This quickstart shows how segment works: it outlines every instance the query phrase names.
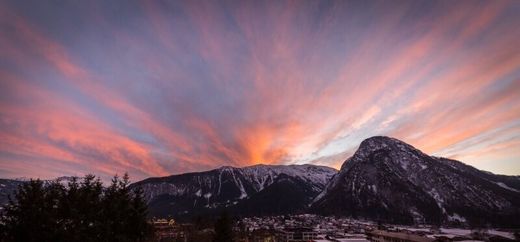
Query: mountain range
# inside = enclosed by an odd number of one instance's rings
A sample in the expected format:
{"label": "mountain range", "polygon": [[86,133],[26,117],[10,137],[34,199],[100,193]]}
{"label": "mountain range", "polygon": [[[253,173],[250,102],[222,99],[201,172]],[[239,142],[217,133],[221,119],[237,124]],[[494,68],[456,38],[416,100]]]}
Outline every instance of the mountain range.
{"label": "mountain range", "polygon": [[261,215],[298,213],[305,212],[314,197],[321,192],[337,170],[328,167],[309,165],[256,165],[248,167],[238,168],[228,166],[209,171],[183,174],[157,178],[151,178],[132,184],[132,186],[140,186],[144,191],[145,197],[149,202],[150,216],[171,216],[178,217],[184,215],[191,216],[203,214],[210,214],[225,209],[244,215]]}
{"label": "mountain range", "polygon": [[[414,147],[394,138],[379,136],[374,136],[363,141],[354,155],[346,160],[339,171],[329,167],[310,165],[257,165],[240,168],[226,166],[208,171],[150,178],[131,184],[131,187],[141,187],[148,203],[150,216],[161,217],[187,218],[202,215],[213,215],[225,209],[238,216],[281,215],[303,213],[344,216],[383,222],[401,224],[469,225],[480,226],[490,225],[505,227],[519,227],[520,223],[517,218],[520,214],[520,176],[497,175],[480,170],[455,160],[427,155]],[[13,191],[8,180],[0,180],[0,198]]]}

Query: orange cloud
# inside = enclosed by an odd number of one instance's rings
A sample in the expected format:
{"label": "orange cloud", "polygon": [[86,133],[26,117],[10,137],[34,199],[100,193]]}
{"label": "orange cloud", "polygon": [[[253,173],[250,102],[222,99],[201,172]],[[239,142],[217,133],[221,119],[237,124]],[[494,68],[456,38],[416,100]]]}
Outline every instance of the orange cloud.
{"label": "orange cloud", "polygon": [[[139,178],[212,168],[222,165],[276,164],[309,162],[337,166],[355,150],[361,140],[373,135],[393,135],[431,153],[451,156],[459,152],[464,159],[471,159],[481,154],[511,159],[517,154],[507,155],[519,138],[505,139],[508,133],[498,133],[494,137],[482,135],[504,127],[517,133],[520,112],[518,74],[520,59],[517,44],[520,34],[515,25],[519,18],[510,12],[516,2],[488,2],[476,5],[459,2],[449,5],[434,2],[426,9],[418,4],[336,2],[245,2],[224,4],[183,2],[156,3],[144,1],[123,7],[115,3],[99,3],[68,23],[55,20],[65,17],[50,5],[54,17],[46,19],[11,2],[0,4],[0,22],[3,33],[0,37],[0,95],[0,170],[14,177],[18,170],[28,173],[31,168],[22,168],[34,160],[54,167],[47,175],[63,172],[99,172],[107,175],[129,171]],[[113,17],[112,9],[118,9],[121,19]],[[482,148],[488,142],[494,145]],[[506,172],[498,167],[496,172]]]}

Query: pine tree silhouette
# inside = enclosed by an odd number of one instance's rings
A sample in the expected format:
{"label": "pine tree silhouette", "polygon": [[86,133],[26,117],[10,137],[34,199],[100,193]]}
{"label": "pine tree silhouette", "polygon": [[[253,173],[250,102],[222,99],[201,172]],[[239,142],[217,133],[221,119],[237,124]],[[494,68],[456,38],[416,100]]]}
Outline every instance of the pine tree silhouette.
{"label": "pine tree silhouette", "polygon": [[215,223],[215,236],[213,242],[232,242],[234,241],[233,237],[232,224],[232,220],[228,213],[224,211]]}
{"label": "pine tree silhouette", "polygon": [[153,233],[152,226],[146,222],[147,207],[142,194],[142,190],[129,190],[129,178],[127,174],[121,179],[115,175],[109,187],[104,188],[100,180],[92,175],[86,175],[80,183],[77,178],[73,178],[65,185],[55,182],[45,183],[39,180],[32,180],[21,185],[15,195],[4,209],[0,217],[0,241],[4,242],[19,241],[29,242],[36,241],[51,241],[55,242],[68,241],[111,241],[132,242],[149,241]]}

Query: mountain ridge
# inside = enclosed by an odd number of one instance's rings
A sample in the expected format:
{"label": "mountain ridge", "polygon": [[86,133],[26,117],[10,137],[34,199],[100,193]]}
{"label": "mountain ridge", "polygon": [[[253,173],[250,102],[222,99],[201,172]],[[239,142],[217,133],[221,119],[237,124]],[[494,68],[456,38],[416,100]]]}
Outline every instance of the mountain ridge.
{"label": "mountain ridge", "polygon": [[[312,165],[264,165],[260,164],[241,168],[226,166],[211,170],[200,172],[195,172],[155,178],[150,178],[131,184],[132,187],[140,186],[144,191],[145,198],[150,203],[150,211],[152,216],[159,216],[163,215],[180,216],[199,212],[204,213],[213,213],[222,209],[229,209],[241,214],[255,214],[251,204],[258,204],[253,199],[258,198],[272,203],[268,206],[274,206],[278,203],[282,203],[288,198],[280,195],[280,191],[306,191],[295,194],[298,198],[286,212],[302,212],[306,209],[312,198],[320,192],[333,175],[337,173],[337,170],[329,167]],[[260,209],[270,213],[270,209]],[[281,179],[280,178],[287,177],[290,181]]]}
{"label": "mountain ridge", "polygon": [[[299,213],[310,213],[345,216],[402,224],[472,225],[481,226],[488,224],[506,227],[520,227],[520,222],[515,221],[520,214],[520,176],[502,175],[480,170],[474,167],[452,159],[430,156],[411,145],[394,138],[383,136],[375,136],[363,140],[354,154],[343,163],[340,170],[329,167],[308,164],[300,165],[270,165],[260,164],[243,167],[224,166],[206,171],[184,173],[161,177],[152,177],[130,184],[131,188],[138,187],[143,188],[151,216],[176,218],[215,214],[225,209],[239,216],[281,215]],[[11,181],[4,179],[0,184],[0,197],[13,192],[11,184],[23,183],[23,181]],[[56,180],[65,182],[70,178],[64,177]]]}
{"label": "mountain ridge", "polygon": [[520,181],[517,177],[491,174],[454,160],[430,156],[410,145],[397,139],[384,136],[374,136],[363,141],[354,155],[345,161],[337,175],[329,182],[325,188],[313,201],[310,211],[326,214],[338,214],[406,224],[418,223],[441,224],[475,224],[486,223],[504,225],[520,225],[514,218],[520,214]]}

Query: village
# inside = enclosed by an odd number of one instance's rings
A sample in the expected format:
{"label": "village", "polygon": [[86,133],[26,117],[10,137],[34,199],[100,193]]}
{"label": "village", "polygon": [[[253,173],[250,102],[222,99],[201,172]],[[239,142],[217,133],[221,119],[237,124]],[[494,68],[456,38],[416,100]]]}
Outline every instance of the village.
{"label": "village", "polygon": [[[309,214],[296,215],[272,216],[243,218],[235,222],[233,228],[235,241],[240,242],[363,242],[367,241],[382,242],[423,242],[446,241],[519,241],[520,231],[515,230],[456,228],[449,228],[421,225],[410,227],[406,226],[390,225],[347,218],[322,216]],[[195,224],[185,223],[177,223],[172,219],[158,219],[153,221],[158,241],[165,242],[211,241],[213,230],[209,228],[197,230]]]}

